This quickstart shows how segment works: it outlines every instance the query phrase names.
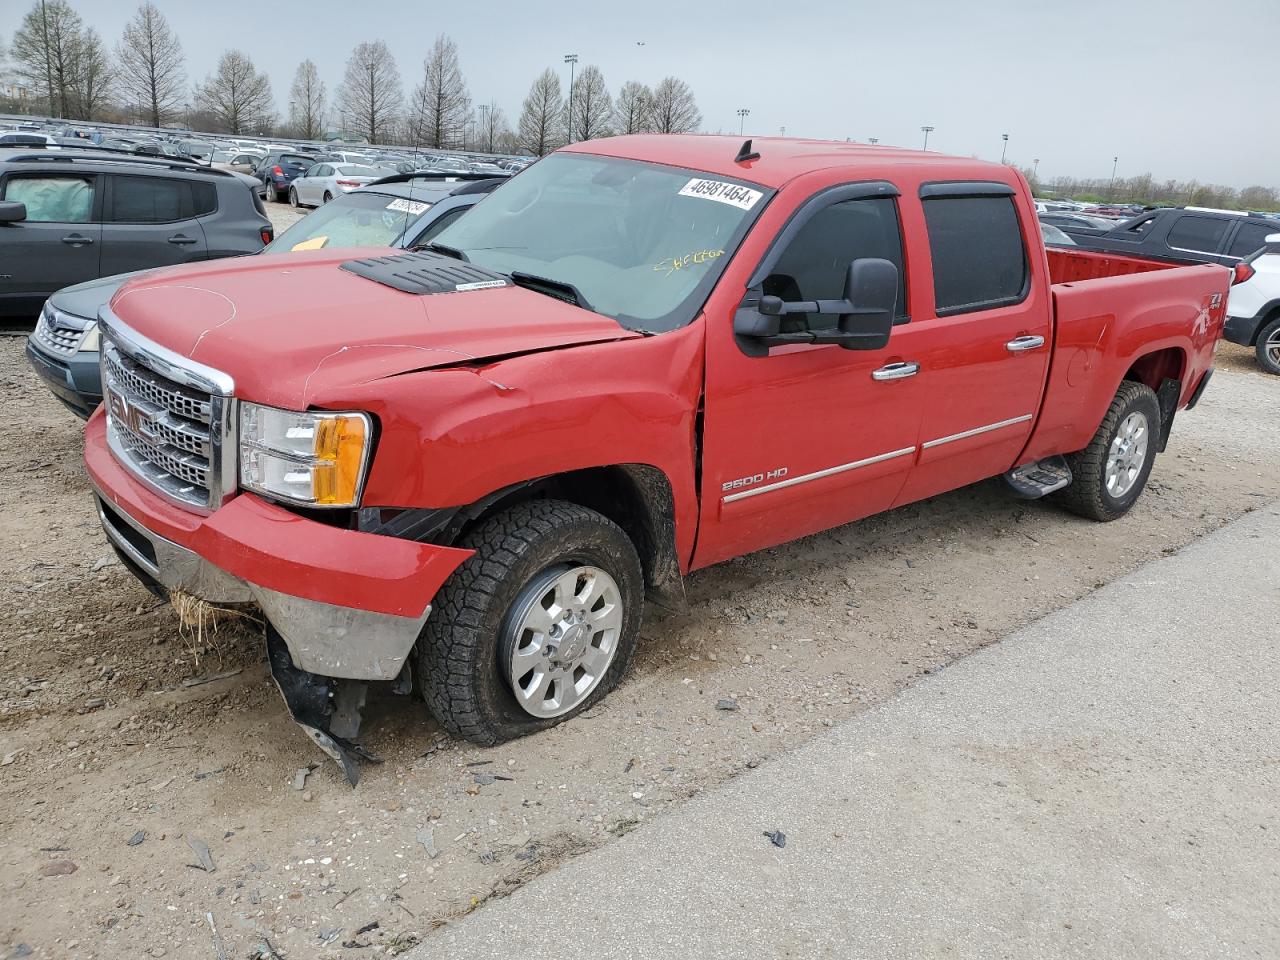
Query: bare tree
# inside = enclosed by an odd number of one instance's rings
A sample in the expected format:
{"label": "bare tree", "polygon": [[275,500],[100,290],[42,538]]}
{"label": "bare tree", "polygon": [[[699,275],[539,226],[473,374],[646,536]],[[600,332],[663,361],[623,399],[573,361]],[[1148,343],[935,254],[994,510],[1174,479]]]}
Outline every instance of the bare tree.
{"label": "bare tree", "polygon": [[72,114],[79,119],[91,120],[100,118],[111,97],[114,75],[101,37],[95,29],[89,27],[77,38],[73,60],[73,74],[71,82],[71,94]]}
{"label": "bare tree", "polygon": [[60,117],[71,117],[77,55],[84,27],[80,17],[65,0],[36,0],[32,8],[24,17],[12,40],[12,54],[18,75],[34,87],[45,89],[49,115]]}
{"label": "bare tree", "polygon": [[619,133],[630,134],[646,132],[652,129],[652,123],[650,117],[654,96],[653,91],[646,85],[633,81],[627,81],[621,88],[616,99],[614,110],[616,128]]}
{"label": "bare tree", "polygon": [[695,131],[700,127],[702,118],[691,90],[685,82],[675,77],[669,76],[661,81],[654,90],[651,121],[653,130],[659,133],[686,133]]}
{"label": "bare tree", "polygon": [[131,103],[137,104],[144,120],[156,128],[175,116],[184,100],[186,85],[185,59],[180,42],[157,7],[146,0],[126,26],[116,49],[119,64],[118,87],[122,96]]}
{"label": "bare tree", "polygon": [[471,100],[459,65],[457,44],[445,35],[440,35],[435,41],[424,63],[424,74],[422,82],[413,92],[408,120],[410,139],[414,144],[440,148],[456,145],[462,141],[471,115]]}
{"label": "bare tree", "polygon": [[326,92],[324,83],[320,79],[316,64],[307,58],[298,67],[291,87],[290,126],[294,135],[307,140],[315,140],[321,136],[324,123]]}
{"label": "bare tree", "polygon": [[568,131],[570,143],[613,135],[613,104],[603,75],[597,65],[587,65],[576,80],[571,94],[572,104],[566,108],[566,127],[571,119],[572,129]]}
{"label": "bare tree", "polygon": [[521,146],[535,156],[542,156],[558,147],[562,142],[560,134],[563,125],[561,121],[564,106],[559,79],[549,67],[534,82],[523,104],[518,133]]}
{"label": "bare tree", "polygon": [[199,106],[214,116],[224,131],[234,135],[249,132],[261,132],[273,119],[271,86],[268,76],[258,71],[250,60],[242,51],[232,49],[226,52],[220,58],[216,69],[196,91],[196,99]]}
{"label": "bare tree", "polygon": [[339,90],[338,101],[343,114],[343,125],[350,123],[354,131],[359,133],[372,143],[384,142],[390,139],[395,129],[403,99],[400,75],[395,61],[385,43],[380,40],[357,45],[347,63],[343,84]]}
{"label": "bare tree", "polygon": [[507,142],[514,139],[504,112],[495,102],[491,100],[490,104],[479,106],[480,120],[478,134],[478,147],[485,152],[494,153],[500,149],[500,144]]}

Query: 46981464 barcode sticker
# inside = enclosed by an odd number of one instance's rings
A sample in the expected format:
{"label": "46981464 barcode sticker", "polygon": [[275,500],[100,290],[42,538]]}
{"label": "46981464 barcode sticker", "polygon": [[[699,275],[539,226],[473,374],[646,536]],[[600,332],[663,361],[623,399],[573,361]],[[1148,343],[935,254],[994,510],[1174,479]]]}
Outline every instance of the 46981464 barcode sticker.
{"label": "46981464 barcode sticker", "polygon": [[679,190],[679,195],[707,199],[735,206],[748,211],[763,197],[762,192],[728,182],[695,178],[689,181]]}

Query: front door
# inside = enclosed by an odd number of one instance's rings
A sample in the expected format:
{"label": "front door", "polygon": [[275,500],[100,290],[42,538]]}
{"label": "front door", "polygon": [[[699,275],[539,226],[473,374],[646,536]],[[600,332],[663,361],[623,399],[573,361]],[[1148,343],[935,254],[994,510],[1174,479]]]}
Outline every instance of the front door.
{"label": "front door", "polygon": [[0,297],[9,303],[11,309],[36,311],[44,298],[62,287],[99,277],[101,226],[98,222],[98,179],[94,174],[34,173],[6,175],[0,189],[0,199],[21,202],[26,205],[26,220],[0,226]]}
{"label": "front door", "polygon": [[918,463],[894,503],[901,505],[1006,472],[1013,467],[1029,436],[1042,398],[1051,346],[1051,308],[1046,284],[1033,282],[1022,222],[1032,214],[1026,209],[1021,220],[1014,190],[1003,183],[925,184],[920,191],[932,265],[933,305],[921,305],[916,322],[929,333],[918,356],[928,395],[921,424]]}
{"label": "front door", "polygon": [[[836,345],[788,345],[774,348],[767,356],[748,356],[732,335],[733,316],[708,316],[700,528],[693,566],[703,566],[882,511],[891,505],[913,466],[924,399],[923,384],[908,361],[920,352],[920,332],[909,316],[904,284],[900,285],[898,320],[886,348],[868,351],[848,350]],[[765,294],[792,301],[841,298],[849,262],[862,256],[889,259],[906,275],[896,189],[885,183],[844,185],[820,192],[800,208],[755,272],[745,305]],[[837,317],[825,315],[786,315],[783,331],[835,326]]]}

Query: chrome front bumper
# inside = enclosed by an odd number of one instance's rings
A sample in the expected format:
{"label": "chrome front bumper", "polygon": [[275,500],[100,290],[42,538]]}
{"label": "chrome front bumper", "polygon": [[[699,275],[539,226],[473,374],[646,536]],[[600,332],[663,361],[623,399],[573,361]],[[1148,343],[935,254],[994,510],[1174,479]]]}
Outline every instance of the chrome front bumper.
{"label": "chrome front bumper", "polygon": [[286,643],[295,668],[321,676],[357,680],[394,680],[399,674],[432,608],[428,604],[420,617],[403,617],[325,603],[271,590],[228,573],[192,551],[150,531],[97,491],[98,515],[108,540],[141,572],[167,590],[178,590],[215,604],[255,603]]}

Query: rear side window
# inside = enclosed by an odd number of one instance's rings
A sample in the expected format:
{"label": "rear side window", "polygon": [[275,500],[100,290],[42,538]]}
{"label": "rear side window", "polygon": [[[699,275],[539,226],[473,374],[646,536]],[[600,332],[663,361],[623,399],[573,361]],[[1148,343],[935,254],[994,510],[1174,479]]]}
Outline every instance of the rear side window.
{"label": "rear side window", "polygon": [[1170,229],[1166,243],[1170,248],[1197,252],[1210,253],[1216,252],[1230,225],[1230,221],[1224,217],[1186,215],[1178,219]]}
{"label": "rear side window", "polygon": [[120,223],[159,223],[176,221],[191,216],[190,186],[188,182],[156,177],[114,176],[113,181],[110,208],[108,220]]}
{"label": "rear side window", "polygon": [[93,205],[94,179],[57,174],[51,175],[19,176],[9,177],[4,188],[3,199],[26,204],[27,222],[83,223],[91,221]]}
{"label": "rear side window", "polygon": [[1007,196],[934,197],[923,202],[933,263],[936,311],[939,316],[977,311],[1019,302],[1025,298],[1028,287],[1028,263],[1013,198]]}
{"label": "rear side window", "polygon": [[1229,255],[1240,258],[1246,258],[1265,246],[1265,238],[1271,234],[1280,233],[1280,223],[1274,223],[1270,225],[1254,223],[1245,223],[1239,229],[1228,251]]}
{"label": "rear side window", "polygon": [[201,182],[191,182],[189,185],[192,192],[192,201],[193,205],[192,216],[202,216],[216,212],[217,206],[216,189],[213,184]]}
{"label": "rear side window", "polygon": [[[837,202],[818,211],[797,232],[762,284],[762,293],[789,301],[830,300],[842,298],[850,262],[860,258],[883,258],[895,264],[899,272],[899,288],[896,317],[906,317],[904,258],[896,204],[893,198],[866,198]],[[783,330],[820,329],[837,326],[839,318],[833,315],[793,315],[783,317]]]}

